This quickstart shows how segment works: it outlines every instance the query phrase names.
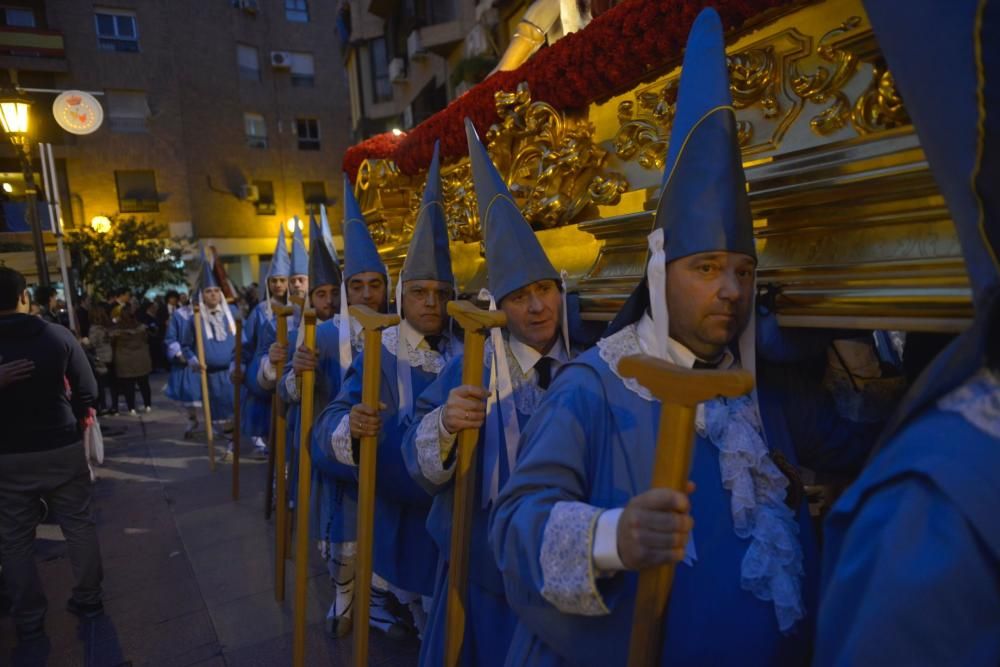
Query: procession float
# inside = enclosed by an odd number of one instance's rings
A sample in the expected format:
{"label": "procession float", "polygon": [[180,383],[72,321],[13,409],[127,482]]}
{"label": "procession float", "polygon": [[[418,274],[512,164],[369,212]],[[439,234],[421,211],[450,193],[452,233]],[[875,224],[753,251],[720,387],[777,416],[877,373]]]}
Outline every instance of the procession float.
{"label": "procession float", "polygon": [[343,163],[383,257],[395,275],[403,262],[435,140],[441,140],[444,196],[459,292],[473,294],[485,284],[480,228],[462,122],[470,117],[556,268],[567,270],[570,290],[579,294],[582,318],[596,323],[611,319],[641,276],[674,112],[684,40],[697,13],[708,3],[718,10],[726,27],[729,71],[758,243],[760,300],[775,309],[783,326],[955,332],[965,329],[972,316],[968,279],[953,226],[860,0],[783,1],[779,0],[628,0],[611,6],[574,32],[535,50],[543,38],[523,23],[497,71],[405,135],[378,135],[347,150]]}

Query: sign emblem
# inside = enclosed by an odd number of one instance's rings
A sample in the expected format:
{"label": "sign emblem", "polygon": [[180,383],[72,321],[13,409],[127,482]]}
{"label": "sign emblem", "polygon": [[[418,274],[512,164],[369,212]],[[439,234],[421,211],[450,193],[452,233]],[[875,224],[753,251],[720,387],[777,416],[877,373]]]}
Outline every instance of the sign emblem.
{"label": "sign emblem", "polygon": [[53,103],[53,114],[56,121],[64,130],[76,135],[88,135],[99,129],[102,124],[104,116],[103,109],[97,99],[92,95],[82,91],[72,90],[64,92],[57,96]]}

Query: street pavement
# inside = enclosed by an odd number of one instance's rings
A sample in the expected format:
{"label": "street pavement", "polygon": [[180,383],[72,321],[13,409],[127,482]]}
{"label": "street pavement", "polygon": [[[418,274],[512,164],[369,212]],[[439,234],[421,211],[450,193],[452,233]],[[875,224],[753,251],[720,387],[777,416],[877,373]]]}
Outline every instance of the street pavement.
{"label": "street pavement", "polygon": [[[245,443],[240,468],[241,493],[238,502],[231,499],[231,463],[220,461],[226,443],[217,443],[217,471],[210,472],[205,441],[183,439],[184,415],[161,394],[165,375],[156,375],[153,412],[136,417],[102,418],[102,424],[124,431],[105,440],[105,464],[96,468],[98,479],[94,487],[95,508],[104,568],[105,616],[83,623],[64,609],[74,583],[62,533],[56,525],[43,524],[38,531],[36,557],[49,602],[46,642],[18,648],[11,617],[0,618],[0,664],[103,667],[134,665],[181,667],[247,667],[291,665],[294,562],[287,561],[285,603],[273,599],[274,523],[263,518],[267,463],[249,458]],[[319,554],[313,549],[310,561],[306,665],[351,665],[351,637],[334,641],[324,633],[324,618],[332,598],[332,588]],[[419,646],[416,639],[394,643],[372,629],[368,664],[386,666],[416,665]]]}

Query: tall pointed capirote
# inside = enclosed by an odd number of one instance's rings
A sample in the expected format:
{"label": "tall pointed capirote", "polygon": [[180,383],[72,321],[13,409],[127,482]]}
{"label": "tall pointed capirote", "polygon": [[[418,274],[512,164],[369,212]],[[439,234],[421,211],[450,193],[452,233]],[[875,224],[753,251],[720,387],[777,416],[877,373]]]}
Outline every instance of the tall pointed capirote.
{"label": "tall pointed capirote", "polygon": [[418,213],[409,247],[401,272],[401,281],[418,280],[433,280],[445,282],[450,285],[454,283],[449,243],[449,234],[442,200],[440,174],[439,142],[435,142],[433,157],[429,168],[420,209]]}
{"label": "tall pointed capirote", "polygon": [[480,140],[470,119],[466,118],[465,123],[469,151],[481,225],[484,238],[489,290],[498,303],[507,295],[531,283],[543,280],[560,281],[560,276],[549,260],[529,223],[525,220],[507,187]]}
{"label": "tall pointed capirote", "polygon": [[343,227],[344,241],[345,264],[344,277],[348,280],[359,273],[374,272],[385,275],[385,268],[353,192],[349,179],[344,174],[344,223]]}
{"label": "tall pointed capirote", "polygon": [[294,216],[294,225],[291,256],[291,276],[302,275],[307,277],[309,270],[309,257],[303,235],[302,225],[298,217]]}
{"label": "tall pointed capirote", "polygon": [[310,224],[309,283],[309,294],[321,286],[330,285],[339,287],[341,280],[340,269],[335,256],[335,251],[314,216],[310,215]]}
{"label": "tall pointed capirote", "polygon": [[267,278],[278,277],[289,277],[291,268],[291,262],[286,245],[284,229],[283,225],[279,225],[278,233],[274,252],[272,257],[267,275]]}

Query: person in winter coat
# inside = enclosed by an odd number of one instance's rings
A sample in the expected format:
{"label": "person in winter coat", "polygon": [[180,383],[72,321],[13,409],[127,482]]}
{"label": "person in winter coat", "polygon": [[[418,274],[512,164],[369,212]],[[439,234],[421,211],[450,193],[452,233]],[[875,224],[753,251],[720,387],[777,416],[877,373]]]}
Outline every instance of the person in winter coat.
{"label": "person in winter coat", "polygon": [[146,327],[138,321],[131,307],[123,307],[121,311],[119,321],[112,333],[114,349],[114,364],[117,381],[117,394],[124,393],[130,415],[136,415],[135,402],[135,389],[137,384],[142,395],[145,412],[151,412],[151,391],[148,377],[152,371],[152,362],[148,345],[148,333]]}
{"label": "person in winter coat", "polygon": [[[113,351],[111,335],[112,324],[107,308],[101,303],[91,309],[88,336],[81,341],[93,360],[93,367],[98,385],[97,405],[98,415],[111,414],[117,414],[117,395],[115,391],[115,384],[113,360]],[[105,394],[110,394],[110,401],[106,401]]]}

